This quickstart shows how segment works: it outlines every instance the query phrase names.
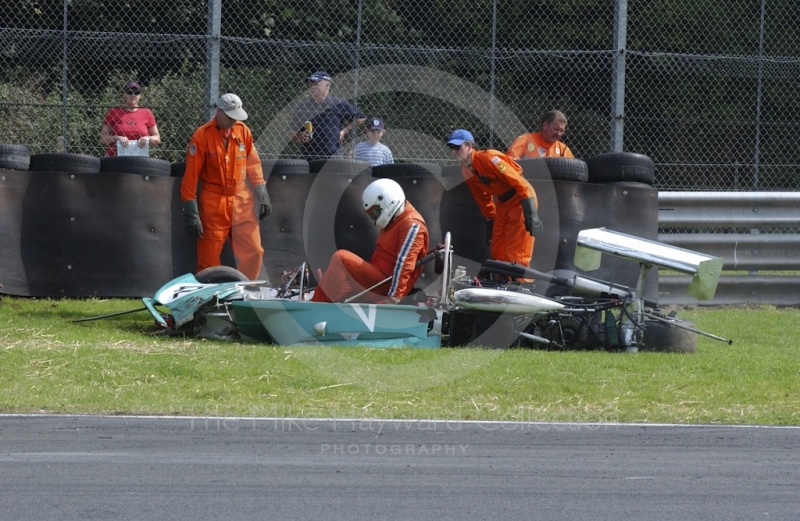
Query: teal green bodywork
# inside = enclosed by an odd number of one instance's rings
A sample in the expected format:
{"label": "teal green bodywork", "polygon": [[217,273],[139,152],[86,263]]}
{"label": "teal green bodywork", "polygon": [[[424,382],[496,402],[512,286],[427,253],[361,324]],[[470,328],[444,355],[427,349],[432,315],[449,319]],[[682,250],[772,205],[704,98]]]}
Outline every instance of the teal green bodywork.
{"label": "teal green bodywork", "polygon": [[250,339],[282,345],[305,344],[353,345],[375,347],[406,347],[439,348],[441,343],[441,336],[437,333],[428,334],[428,324],[434,317],[432,308],[402,305],[325,303],[285,300],[243,300],[232,302],[233,308],[240,334]]}

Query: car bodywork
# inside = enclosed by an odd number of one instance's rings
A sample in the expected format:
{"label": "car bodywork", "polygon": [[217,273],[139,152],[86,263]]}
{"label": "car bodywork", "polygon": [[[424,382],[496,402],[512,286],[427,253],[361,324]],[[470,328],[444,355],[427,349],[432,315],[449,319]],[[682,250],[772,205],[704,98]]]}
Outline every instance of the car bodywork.
{"label": "car bodywork", "polygon": [[[575,263],[587,271],[598,268],[601,253],[616,255],[640,263],[639,286],[631,288],[577,274],[544,273],[509,263],[487,260],[477,277],[453,277],[452,254],[448,233],[437,258],[441,280],[437,295],[427,296],[426,300],[396,305],[354,302],[322,303],[308,301],[308,271],[305,265],[285,274],[283,286],[275,287],[266,281],[238,281],[202,283],[189,273],[173,280],[143,301],[161,331],[224,339],[241,338],[281,345],[304,344],[363,345],[374,347],[405,346],[427,348],[468,345],[496,347],[523,346],[556,349],[602,349],[634,352],[647,347],[647,324],[654,322],[723,340],[661,313],[656,304],[640,297],[647,271],[654,266],[662,266],[693,275],[691,289],[698,298],[712,298],[723,260],[604,229],[590,229],[578,234]],[[549,283],[548,295],[538,294],[528,278]],[[158,307],[168,307],[169,313],[159,312]]]}

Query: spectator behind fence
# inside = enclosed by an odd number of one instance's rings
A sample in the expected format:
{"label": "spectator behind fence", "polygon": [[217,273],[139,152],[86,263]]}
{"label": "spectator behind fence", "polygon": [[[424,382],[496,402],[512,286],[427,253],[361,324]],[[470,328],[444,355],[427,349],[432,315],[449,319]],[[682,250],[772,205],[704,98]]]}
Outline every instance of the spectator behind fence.
{"label": "spectator behind fence", "polygon": [[[243,122],[248,116],[238,95],[228,92],[218,99],[214,118],[197,129],[192,137],[187,150],[185,173],[180,186],[186,232],[197,241],[198,273],[206,268],[220,265],[220,255],[226,240],[230,237],[232,249],[237,262],[237,268],[251,280],[258,279],[262,266],[263,254],[258,219],[265,219],[272,210],[259,158],[250,129]],[[252,190],[248,189],[246,181],[250,183]]]}
{"label": "spectator behind fence", "polygon": [[558,110],[550,110],[542,118],[540,131],[533,133],[527,133],[515,138],[506,154],[515,159],[545,157],[559,157],[574,158],[572,152],[561,140],[567,126],[567,119],[564,113]]}
{"label": "spectator behind fence", "polygon": [[367,136],[367,140],[357,144],[354,151],[354,159],[369,162],[371,167],[393,163],[393,156],[390,149],[379,141],[385,133],[385,124],[383,120],[379,118],[369,118],[366,124]]}
{"label": "spectator behind fence", "polygon": [[110,157],[118,155],[117,146],[126,149],[130,146],[135,146],[142,149],[151,145],[158,145],[161,141],[155,118],[151,110],[147,108],[139,107],[142,91],[140,84],[129,80],[122,88],[123,106],[111,108],[105,115],[100,133],[100,143],[107,146],[105,156]]}
{"label": "spectator behind fence", "polygon": [[490,247],[490,255],[493,260],[513,262],[528,268],[533,253],[534,238],[542,234],[543,226],[537,214],[538,200],[534,188],[522,175],[522,168],[511,157],[496,150],[476,150],[474,138],[468,130],[458,129],[450,134],[447,144],[454,156],[462,166],[462,175],[481,212],[486,219],[485,238]]}
{"label": "spectator behind fence", "polygon": [[326,71],[317,71],[305,79],[311,97],[297,105],[290,132],[291,139],[301,143],[302,157],[307,161],[322,159],[344,157],[342,144],[346,135],[355,123],[360,124],[366,119],[366,115],[346,101],[329,94],[332,79]]}

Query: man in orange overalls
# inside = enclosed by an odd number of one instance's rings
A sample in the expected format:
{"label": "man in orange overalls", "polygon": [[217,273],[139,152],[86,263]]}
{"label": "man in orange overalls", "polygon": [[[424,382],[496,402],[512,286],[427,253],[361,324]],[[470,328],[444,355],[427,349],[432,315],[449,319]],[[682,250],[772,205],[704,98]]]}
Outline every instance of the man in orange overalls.
{"label": "man in orange overalls", "polygon": [[531,185],[522,175],[522,168],[510,157],[497,150],[475,150],[474,138],[469,131],[461,129],[451,132],[447,144],[456,158],[462,165],[462,174],[483,215],[487,219],[486,238],[492,259],[501,261],[512,262],[528,268],[533,252],[534,238],[542,233],[543,225],[537,214],[538,201],[535,191]]}
{"label": "man in orange overalls", "polygon": [[541,122],[541,128],[539,132],[523,134],[514,140],[506,153],[514,159],[546,157],[557,157],[574,158],[571,150],[561,140],[567,126],[567,119],[563,112],[556,110],[551,110],[544,115]]}
{"label": "man in orange overalls", "polygon": [[[219,97],[215,117],[195,131],[188,146],[185,172],[181,185],[181,194],[187,234],[197,239],[198,272],[208,267],[220,265],[220,256],[225,240],[230,237],[234,255],[237,260],[237,268],[251,280],[258,279],[262,266],[263,253],[257,216],[263,220],[272,210],[259,158],[249,128],[240,121],[248,119],[239,97],[231,92]],[[246,186],[245,179],[249,180],[253,193]],[[198,179],[202,183],[198,199]]]}

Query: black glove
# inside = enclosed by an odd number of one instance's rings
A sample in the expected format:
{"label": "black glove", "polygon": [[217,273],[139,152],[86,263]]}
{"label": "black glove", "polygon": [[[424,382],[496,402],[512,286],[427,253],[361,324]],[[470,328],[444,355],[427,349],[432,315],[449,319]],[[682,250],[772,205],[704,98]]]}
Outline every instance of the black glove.
{"label": "black glove", "polygon": [[527,198],[520,201],[524,217],[524,221],[525,229],[534,237],[539,236],[543,230],[543,224],[539,218],[535,207],[534,198]]}
{"label": "black glove", "polygon": [[187,234],[194,238],[199,239],[203,232],[203,227],[199,216],[197,200],[187,200],[183,202],[183,212],[185,220],[185,230]]}
{"label": "black glove", "polygon": [[492,220],[486,220],[485,234],[486,245],[491,245],[493,232],[493,227],[494,221]]}
{"label": "black glove", "polygon": [[264,220],[271,212],[271,204],[269,196],[267,192],[266,185],[265,183],[253,186],[253,191],[255,198],[255,210],[260,220]]}

